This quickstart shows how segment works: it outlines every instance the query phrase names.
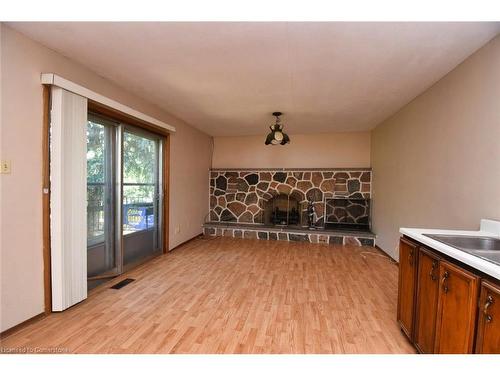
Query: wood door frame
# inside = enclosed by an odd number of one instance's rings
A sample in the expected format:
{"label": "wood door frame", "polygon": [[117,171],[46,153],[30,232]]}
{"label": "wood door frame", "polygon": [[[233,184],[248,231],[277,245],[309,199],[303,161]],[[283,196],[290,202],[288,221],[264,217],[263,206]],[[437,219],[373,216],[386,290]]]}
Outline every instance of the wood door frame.
{"label": "wood door frame", "polygon": [[162,240],[163,254],[166,254],[169,250],[169,207],[170,177],[170,133],[169,133],[163,137],[163,143],[162,148],[163,152],[162,169],[162,187],[163,198],[162,200],[163,206],[162,225],[163,223]]}
{"label": "wood door frame", "polygon": [[[50,121],[51,99],[51,85],[42,85],[42,108],[43,112],[42,119],[42,200],[43,268],[44,290],[44,314],[48,316],[52,311],[51,270],[50,204]],[[163,254],[168,253],[169,243],[169,203],[170,181],[170,132],[164,128],[151,124],[88,99],[88,110],[120,120],[161,136],[163,149],[162,162],[162,179],[163,207],[162,211],[163,215],[162,222],[162,250]]]}
{"label": "wood door frame", "polygon": [[42,132],[42,227],[43,239],[44,291],[44,312],[46,316],[52,312],[51,270],[51,257],[50,214],[50,124],[51,90],[50,85],[43,85],[43,109]]}

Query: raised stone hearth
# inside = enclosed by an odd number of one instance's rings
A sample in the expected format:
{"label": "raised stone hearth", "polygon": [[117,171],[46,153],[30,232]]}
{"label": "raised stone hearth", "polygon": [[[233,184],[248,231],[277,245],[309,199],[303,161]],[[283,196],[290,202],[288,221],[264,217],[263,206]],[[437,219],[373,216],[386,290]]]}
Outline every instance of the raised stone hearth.
{"label": "raised stone hearth", "polygon": [[217,223],[208,223],[204,224],[203,233],[207,236],[220,236],[238,238],[266,240],[293,241],[336,245],[369,246],[375,246],[375,235],[369,232],[353,231],[335,231],[315,230],[292,228],[280,228],[273,226],[246,224],[230,223]]}

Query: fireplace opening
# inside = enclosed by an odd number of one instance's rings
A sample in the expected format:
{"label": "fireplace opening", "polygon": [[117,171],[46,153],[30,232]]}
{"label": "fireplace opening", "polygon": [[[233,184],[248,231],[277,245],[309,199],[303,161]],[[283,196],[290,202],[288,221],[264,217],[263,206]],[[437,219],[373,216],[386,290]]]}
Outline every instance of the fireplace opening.
{"label": "fireplace opening", "polygon": [[284,194],[280,194],[266,201],[264,209],[264,223],[274,225],[300,225],[301,217],[300,202],[293,196]]}
{"label": "fireplace opening", "polygon": [[370,218],[370,200],[361,198],[331,198],[325,200],[325,206],[326,210],[325,215],[325,229],[338,229],[361,230],[369,230],[371,225]]}

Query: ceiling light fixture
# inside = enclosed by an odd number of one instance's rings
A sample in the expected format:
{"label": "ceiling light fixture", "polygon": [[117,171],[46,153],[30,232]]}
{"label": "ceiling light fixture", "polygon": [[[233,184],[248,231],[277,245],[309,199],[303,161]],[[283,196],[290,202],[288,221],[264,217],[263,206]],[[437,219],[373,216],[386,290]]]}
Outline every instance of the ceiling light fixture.
{"label": "ceiling light fixture", "polygon": [[280,116],[283,114],[280,112],[273,112],[272,115],[276,117],[276,123],[270,126],[271,132],[267,135],[265,143],[267,145],[271,144],[272,145],[277,145],[279,144],[284,145],[290,143],[290,139],[288,135],[283,132],[283,126],[281,123]]}

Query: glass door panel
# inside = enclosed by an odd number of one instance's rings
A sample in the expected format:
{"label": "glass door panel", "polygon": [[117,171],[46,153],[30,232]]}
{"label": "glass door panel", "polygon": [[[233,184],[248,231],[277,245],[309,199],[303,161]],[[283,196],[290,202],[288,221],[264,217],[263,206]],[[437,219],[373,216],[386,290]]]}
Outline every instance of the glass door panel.
{"label": "glass door panel", "polygon": [[161,204],[159,191],[160,183],[160,163],[161,143],[159,138],[152,134],[126,127],[123,132],[122,151],[122,171],[123,175],[122,190],[122,237],[124,266],[134,264],[161,251],[160,210]]}
{"label": "glass door panel", "polygon": [[87,125],[87,266],[88,288],[91,289],[110,278],[114,277],[152,256],[162,254],[162,213],[163,201],[160,193],[162,162],[162,138],[141,129],[119,123],[100,115],[89,113]]}
{"label": "glass door panel", "polygon": [[87,275],[89,279],[98,279],[102,277],[110,277],[118,274],[118,261],[117,252],[114,245],[114,210],[113,187],[114,176],[113,171],[113,156],[115,127],[104,120],[89,114],[87,125]]}

